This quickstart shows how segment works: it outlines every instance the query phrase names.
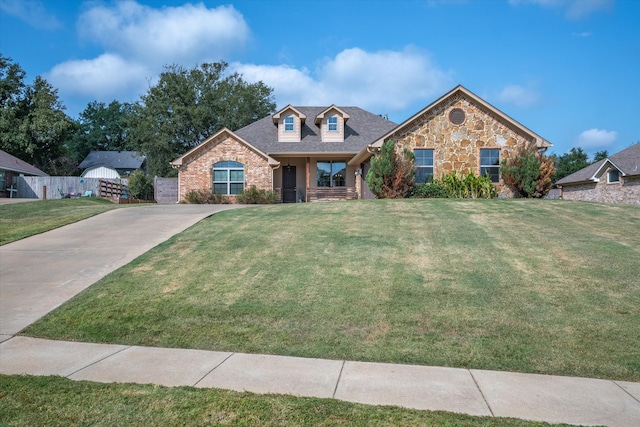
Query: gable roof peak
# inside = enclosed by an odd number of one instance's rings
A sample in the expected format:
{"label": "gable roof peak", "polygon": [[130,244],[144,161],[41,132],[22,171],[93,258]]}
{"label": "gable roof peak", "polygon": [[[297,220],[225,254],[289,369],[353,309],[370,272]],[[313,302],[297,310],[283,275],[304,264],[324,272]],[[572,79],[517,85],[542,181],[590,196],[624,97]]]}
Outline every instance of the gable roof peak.
{"label": "gable roof peak", "polygon": [[333,104],[327,108],[317,115],[315,119],[315,124],[318,125],[321,123],[324,118],[324,116],[332,110],[335,110],[339,112],[343,119],[345,123],[349,120],[350,117],[351,116],[342,109],[338,107],[334,104]]}
{"label": "gable roof peak", "polygon": [[289,104],[277,112],[272,116],[273,123],[277,125],[279,120],[282,116],[284,114],[288,111],[290,110],[296,114],[300,119],[301,120],[303,124],[304,123],[306,119],[306,115],[296,108],[290,104]]}

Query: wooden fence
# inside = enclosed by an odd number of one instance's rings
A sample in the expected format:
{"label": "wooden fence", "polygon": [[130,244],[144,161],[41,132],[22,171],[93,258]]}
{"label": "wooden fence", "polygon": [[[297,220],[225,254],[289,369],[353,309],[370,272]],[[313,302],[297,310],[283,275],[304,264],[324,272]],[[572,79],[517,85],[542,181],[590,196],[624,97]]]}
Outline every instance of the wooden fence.
{"label": "wooden fence", "polygon": [[99,190],[100,180],[96,178],[68,177],[58,177],[52,176],[46,177],[24,176],[17,176],[15,184],[17,190],[13,197],[20,198],[60,199],[70,194],[84,195],[87,191],[92,191],[93,195],[99,195]]}

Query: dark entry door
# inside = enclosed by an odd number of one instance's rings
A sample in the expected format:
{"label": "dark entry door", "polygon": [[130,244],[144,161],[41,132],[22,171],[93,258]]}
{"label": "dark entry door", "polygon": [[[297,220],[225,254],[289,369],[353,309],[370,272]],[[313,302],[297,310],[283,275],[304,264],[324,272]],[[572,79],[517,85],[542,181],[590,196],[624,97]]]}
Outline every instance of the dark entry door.
{"label": "dark entry door", "polygon": [[295,203],[297,190],[296,189],[296,166],[285,166],[281,169],[283,170],[282,185],[282,199],[283,203]]}

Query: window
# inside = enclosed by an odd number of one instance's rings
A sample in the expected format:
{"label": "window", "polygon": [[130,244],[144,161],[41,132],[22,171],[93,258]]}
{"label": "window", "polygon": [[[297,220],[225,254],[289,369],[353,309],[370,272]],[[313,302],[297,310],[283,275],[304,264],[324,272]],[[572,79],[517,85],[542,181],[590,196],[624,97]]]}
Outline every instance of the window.
{"label": "window", "polygon": [[500,179],[499,173],[500,169],[500,149],[480,149],[480,175],[484,177],[488,173],[493,183],[499,183]]}
{"label": "window", "polygon": [[288,116],[284,118],[285,131],[294,131],[294,117],[292,116]]}
{"label": "window", "polygon": [[213,192],[225,195],[235,195],[240,193],[244,188],[244,165],[241,163],[233,161],[222,161],[214,164],[213,169]]}
{"label": "window", "polygon": [[328,118],[328,130],[331,131],[338,131],[338,120],[337,116],[332,116]]}
{"label": "window", "polygon": [[346,184],[346,162],[342,161],[317,161],[317,187],[344,187]]}
{"label": "window", "polygon": [[434,149],[414,149],[416,171],[415,182],[416,184],[425,183],[431,182],[434,170]]}
{"label": "window", "polygon": [[6,189],[6,173],[4,170],[0,170],[0,191],[5,191]]}
{"label": "window", "polygon": [[610,183],[617,183],[620,181],[619,176],[619,171],[614,169],[612,170],[610,170],[607,175],[607,182]]}

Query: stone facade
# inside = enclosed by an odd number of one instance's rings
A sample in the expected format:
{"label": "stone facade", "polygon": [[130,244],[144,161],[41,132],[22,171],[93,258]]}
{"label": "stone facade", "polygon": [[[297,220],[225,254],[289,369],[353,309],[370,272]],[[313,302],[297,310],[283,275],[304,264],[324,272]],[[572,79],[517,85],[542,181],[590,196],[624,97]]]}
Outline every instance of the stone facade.
{"label": "stone facade", "polygon": [[[213,164],[222,161],[235,161],[244,164],[245,189],[254,186],[259,189],[273,190],[273,173],[272,168],[269,164],[267,158],[250,147],[234,138],[228,132],[223,132],[202,144],[198,149],[192,151],[182,159],[182,164],[179,169],[179,190],[178,199],[183,200],[189,191],[205,189],[212,190],[213,182]],[[236,196],[228,196],[233,201]]]}
{"label": "stone facade", "polygon": [[565,200],[574,200],[598,202],[640,205],[640,176],[624,177],[620,175],[620,182],[614,183],[607,183],[605,171],[604,178],[597,182],[586,183],[571,185],[566,184],[562,186],[561,198]]}
{"label": "stone facade", "polygon": [[[454,171],[465,174],[473,173],[480,175],[480,150],[484,148],[500,149],[500,160],[508,159],[518,148],[536,142],[533,138],[519,130],[484,107],[460,93],[456,93],[401,128],[394,134],[388,138],[394,141],[398,150],[408,149],[412,151],[416,148],[427,148],[434,149],[434,177],[439,178]],[[459,125],[451,122],[450,113],[454,108],[464,111],[464,119]],[[501,181],[497,185],[499,194],[509,197],[513,194]]]}

